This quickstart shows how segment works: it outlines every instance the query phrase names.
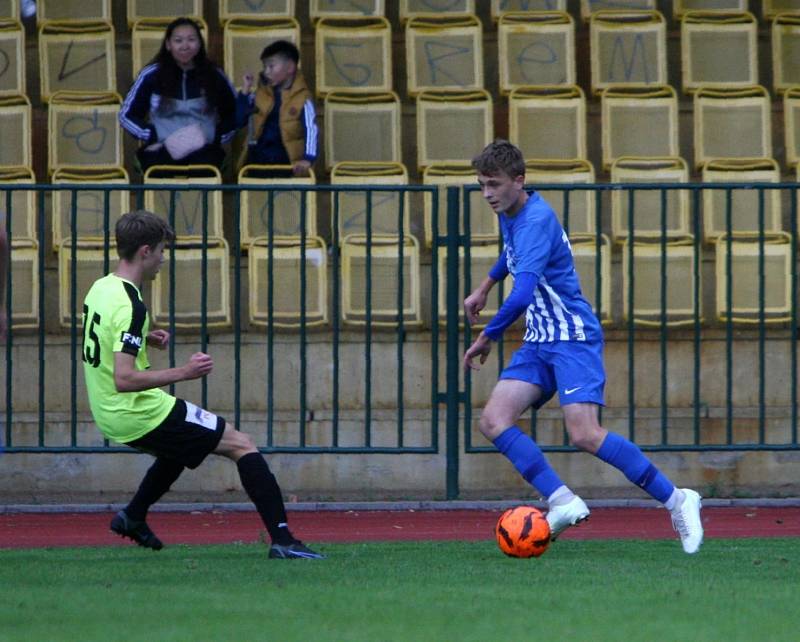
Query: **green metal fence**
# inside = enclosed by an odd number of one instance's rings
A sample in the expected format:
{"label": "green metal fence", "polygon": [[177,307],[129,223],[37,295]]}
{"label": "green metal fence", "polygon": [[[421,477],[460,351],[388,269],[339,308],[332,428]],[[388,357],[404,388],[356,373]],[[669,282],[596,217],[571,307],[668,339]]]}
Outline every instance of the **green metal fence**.
{"label": "green metal fence", "polygon": [[[91,423],[81,381],[80,283],[78,225],[88,214],[79,204],[79,194],[90,191],[103,194],[91,213],[98,222],[96,265],[103,274],[114,264],[112,194],[122,190],[141,208],[147,191],[168,193],[168,218],[172,224],[188,222],[182,194],[200,190],[198,205],[188,213],[201,259],[194,264],[200,281],[199,319],[191,329],[181,329],[175,302],[192,284],[169,268],[166,328],[175,336],[164,365],[173,366],[194,349],[216,354],[217,372],[198,383],[170,387],[177,394],[195,399],[255,434],[264,452],[420,454],[440,452],[440,433],[445,435],[447,495],[457,497],[459,456],[494,450],[477,442],[476,419],[493,377],[483,377],[478,390],[473,376],[462,373],[461,358],[473,335],[460,318],[461,302],[471,290],[470,194],[478,187],[447,188],[447,209],[439,212],[437,186],[315,185],[144,185],[72,184],[19,186],[0,182],[0,198],[7,232],[13,243],[5,308],[12,310],[24,288],[38,289],[34,327],[10,332],[4,348],[4,448],[6,452],[132,452],[101,440]],[[571,227],[571,195],[589,193],[594,203],[593,269],[583,266],[583,276],[596,284],[587,294],[607,327],[609,395],[603,423],[636,439],[645,450],[797,450],[798,237],[796,184],[639,183],[536,186],[564,195],[558,207],[568,233]],[[274,232],[281,194],[292,193],[299,199],[297,324],[288,329],[281,326],[277,300],[285,293],[272,276],[267,279],[266,322],[257,328],[246,317],[245,279],[253,257],[242,247],[242,198],[253,192],[265,193],[266,275],[273,275],[282,238]],[[628,238],[635,238],[640,212],[636,201],[655,191],[659,194],[661,232],[649,237],[647,255],[659,262],[660,304],[645,322],[636,316],[636,282],[645,278],[635,244],[606,243],[612,194],[625,194]],[[362,272],[359,277],[365,313],[358,323],[343,318],[347,280],[340,234],[343,198],[354,191],[364,195]],[[420,225],[423,197],[430,197],[431,243],[416,254],[399,233],[388,244],[397,264],[391,275],[395,312],[378,311],[379,290],[387,263],[376,258],[387,244],[385,235],[373,232],[373,218],[388,198],[397,196],[396,231]],[[320,327],[309,321],[311,240],[305,217],[312,198],[328,203],[325,255],[312,254],[326,265],[329,320]],[[214,213],[211,200],[219,193],[223,196],[224,232],[228,245],[231,322],[218,330],[208,318],[208,302],[217,294],[209,246]],[[675,239],[667,231],[669,198],[688,193],[690,230],[681,247],[691,248],[691,271],[671,280],[669,251]],[[50,239],[51,203],[56,192],[68,193],[70,241],[59,248],[72,262],[67,289]],[[547,452],[571,450],[554,409],[531,415],[530,430]],[[724,225],[713,245],[704,235],[702,198],[709,189],[724,195]],[[747,233],[737,229],[736,197],[746,193],[757,193],[757,225]],[[14,193],[35,193],[34,239],[25,247],[23,220],[32,212],[15,211]],[[743,320],[736,313],[749,264],[756,270],[754,301]],[[670,299],[688,286],[692,292],[691,314],[674,323]],[[406,320],[406,290],[417,279],[421,324]],[[36,259],[36,273],[24,284],[15,256],[23,248]],[[776,193],[782,197],[779,243],[765,202]],[[498,347],[497,371],[520,337],[512,331]],[[55,298],[68,299],[69,324],[61,328],[55,311]],[[725,253],[724,280],[708,267]],[[773,300],[776,288],[785,296],[781,312],[775,314]],[[708,301],[721,297],[722,313],[708,314]],[[612,287],[611,310],[604,310],[604,286]],[[776,285],[775,256],[785,266]],[[446,313],[440,314],[439,295],[444,286]],[[604,269],[603,251],[609,252],[611,270]],[[438,233],[440,216],[446,219],[446,234]],[[176,266],[176,247],[169,251],[170,266]]]}

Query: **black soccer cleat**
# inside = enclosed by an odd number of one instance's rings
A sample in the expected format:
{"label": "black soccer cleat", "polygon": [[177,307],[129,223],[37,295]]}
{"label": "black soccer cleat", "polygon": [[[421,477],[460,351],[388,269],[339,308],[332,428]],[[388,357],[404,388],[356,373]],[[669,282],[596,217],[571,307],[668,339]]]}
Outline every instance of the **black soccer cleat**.
{"label": "black soccer cleat", "polygon": [[294,540],[288,544],[283,544],[273,543],[270,548],[268,556],[271,559],[325,559],[325,556],[316,552],[309,548],[299,540]]}
{"label": "black soccer cleat", "polygon": [[119,535],[131,539],[139,545],[156,551],[163,548],[163,544],[159,538],[154,534],[145,521],[139,521],[133,520],[122,510],[113,518],[110,524],[110,529]]}

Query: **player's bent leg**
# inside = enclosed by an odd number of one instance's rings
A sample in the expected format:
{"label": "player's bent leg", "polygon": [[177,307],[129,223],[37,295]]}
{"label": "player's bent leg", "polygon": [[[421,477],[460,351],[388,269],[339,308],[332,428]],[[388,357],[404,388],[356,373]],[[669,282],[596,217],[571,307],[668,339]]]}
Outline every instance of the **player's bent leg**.
{"label": "player's bent leg", "polygon": [[519,380],[504,379],[497,382],[481,415],[479,427],[483,435],[492,442],[510,426],[514,425],[525,411],[539,400],[543,393],[539,386]]}
{"label": "player's bent leg", "polygon": [[593,403],[574,403],[562,406],[565,422],[565,426],[572,444],[580,450],[596,454],[608,432],[600,426],[598,418],[598,406]]}
{"label": "player's bent leg", "polygon": [[593,454],[621,471],[627,479],[644,490],[670,511],[674,529],[679,533],[684,551],[691,554],[698,551],[703,539],[703,530],[700,514],[701,505],[700,496],[692,489],[678,489],[644,454],[636,444],[618,434],[609,432],[600,426],[597,420],[597,405],[577,403],[564,406],[565,421],[572,443],[577,447]]}
{"label": "player's bent leg", "polygon": [[242,486],[255,506],[270,536],[272,542],[268,557],[275,559],[320,559],[325,557],[312,550],[294,537],[288,527],[286,513],[281,490],[275,477],[263,456],[259,452],[250,436],[235,430],[232,426],[227,425],[215,452],[236,462]]}
{"label": "player's bent leg", "polygon": [[[538,445],[515,425],[522,413],[541,398],[543,392],[539,386],[515,379],[503,379],[498,382],[481,416],[481,431],[515,467],[525,480],[547,499],[550,509],[547,518],[551,528],[551,536],[556,537],[568,526],[588,518],[588,511],[582,501],[573,494],[551,467]],[[586,510],[572,510],[581,506]]]}
{"label": "player's bent leg", "polygon": [[252,453],[259,453],[251,437],[247,434],[239,431],[229,424],[226,424],[224,431],[219,443],[213,453],[229,458],[235,462],[245,455]]}

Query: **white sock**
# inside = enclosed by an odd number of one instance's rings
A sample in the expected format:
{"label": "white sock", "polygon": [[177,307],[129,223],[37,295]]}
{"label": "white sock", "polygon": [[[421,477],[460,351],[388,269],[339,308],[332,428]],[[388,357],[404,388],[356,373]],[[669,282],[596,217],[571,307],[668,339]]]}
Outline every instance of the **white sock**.
{"label": "white sock", "polygon": [[672,512],[677,508],[681,506],[684,500],[685,496],[682,490],[676,487],[675,487],[672,493],[668,499],[664,504],[664,506],[668,511]]}
{"label": "white sock", "polygon": [[574,494],[566,485],[562,485],[551,494],[547,499],[548,505],[555,506],[567,504],[575,498]]}

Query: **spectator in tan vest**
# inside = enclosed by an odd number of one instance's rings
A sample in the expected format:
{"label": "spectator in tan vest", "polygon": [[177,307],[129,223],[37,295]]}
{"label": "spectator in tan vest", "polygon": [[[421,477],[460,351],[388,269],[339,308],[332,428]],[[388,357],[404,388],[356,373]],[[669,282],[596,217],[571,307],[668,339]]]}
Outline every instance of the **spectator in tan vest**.
{"label": "spectator in tan vest", "polygon": [[310,168],[318,154],[316,116],[312,94],[302,74],[298,69],[299,52],[296,46],[287,41],[279,40],[266,47],[261,54],[263,69],[258,78],[258,85],[252,94],[256,76],[249,72],[244,75],[242,91],[237,95],[237,118],[239,127],[244,127],[249,122],[248,143],[240,164],[291,165],[293,176],[307,176]]}

